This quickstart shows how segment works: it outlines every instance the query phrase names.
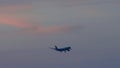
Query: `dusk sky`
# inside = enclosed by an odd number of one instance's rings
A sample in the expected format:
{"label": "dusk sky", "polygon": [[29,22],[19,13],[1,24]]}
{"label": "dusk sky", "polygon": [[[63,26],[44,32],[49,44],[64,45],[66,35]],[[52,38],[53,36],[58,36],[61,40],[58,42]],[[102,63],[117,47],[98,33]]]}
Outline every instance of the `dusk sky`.
{"label": "dusk sky", "polygon": [[[0,68],[120,68],[120,1],[118,0],[0,0]],[[66,53],[61,53],[50,49],[49,47],[53,47],[56,45],[59,47],[64,47],[69,46],[73,47],[71,51]]]}

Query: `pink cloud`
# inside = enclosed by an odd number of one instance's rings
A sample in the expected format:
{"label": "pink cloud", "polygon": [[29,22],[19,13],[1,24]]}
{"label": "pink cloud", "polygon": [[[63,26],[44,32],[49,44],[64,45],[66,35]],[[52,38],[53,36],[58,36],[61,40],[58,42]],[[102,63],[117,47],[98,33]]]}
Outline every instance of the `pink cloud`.
{"label": "pink cloud", "polygon": [[21,28],[28,27],[29,27],[31,26],[24,21],[19,19],[18,19],[14,17],[6,16],[5,17],[3,16],[1,17],[0,15],[0,23],[3,24],[9,25]]}
{"label": "pink cloud", "polygon": [[77,26],[63,25],[65,26],[49,26],[37,25],[29,23],[25,20],[20,19],[13,17],[7,16],[3,16],[5,17],[0,17],[0,24],[4,24],[8,25],[19,28],[19,29],[23,29],[23,32],[27,32],[38,33],[54,33],[66,31],[70,30],[71,28],[74,29],[72,28]]}
{"label": "pink cloud", "polygon": [[29,20],[32,20],[28,18],[30,17],[28,16],[23,16],[19,17],[19,15],[15,14],[14,15],[14,11],[16,11],[20,10],[18,11],[26,9],[31,9],[31,6],[29,5],[21,5],[23,6],[19,5],[17,6],[6,6],[0,7],[0,10],[3,10],[7,12],[8,10],[8,12],[11,11],[12,13],[13,14],[0,13],[0,24],[4,24],[12,26],[23,30],[21,31],[23,32],[27,33],[25,32],[38,33],[54,33],[66,31],[73,29],[73,27],[77,27],[75,26],[66,25],[62,26],[49,26],[37,25],[30,23],[29,24]]}

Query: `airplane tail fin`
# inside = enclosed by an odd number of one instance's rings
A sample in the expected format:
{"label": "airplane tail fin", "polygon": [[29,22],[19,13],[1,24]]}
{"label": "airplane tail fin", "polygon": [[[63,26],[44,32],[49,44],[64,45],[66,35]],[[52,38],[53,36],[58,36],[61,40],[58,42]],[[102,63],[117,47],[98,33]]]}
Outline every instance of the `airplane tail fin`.
{"label": "airplane tail fin", "polygon": [[55,48],[48,47],[51,49],[54,49],[55,50],[59,48],[55,45]]}
{"label": "airplane tail fin", "polygon": [[58,48],[55,44],[55,49],[59,49]]}

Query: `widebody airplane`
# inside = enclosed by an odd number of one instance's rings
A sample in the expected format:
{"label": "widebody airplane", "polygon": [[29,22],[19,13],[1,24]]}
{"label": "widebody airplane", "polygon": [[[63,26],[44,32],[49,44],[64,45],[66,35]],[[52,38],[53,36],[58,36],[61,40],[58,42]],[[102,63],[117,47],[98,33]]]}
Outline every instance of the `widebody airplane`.
{"label": "widebody airplane", "polygon": [[71,50],[71,47],[70,47],[58,48],[56,45],[55,48],[50,48],[60,52],[66,52]]}

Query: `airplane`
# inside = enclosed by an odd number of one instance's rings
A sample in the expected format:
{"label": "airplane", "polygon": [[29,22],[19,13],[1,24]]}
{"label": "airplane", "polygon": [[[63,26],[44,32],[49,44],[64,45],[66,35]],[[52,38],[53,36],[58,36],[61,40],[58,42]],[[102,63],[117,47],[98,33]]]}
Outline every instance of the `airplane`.
{"label": "airplane", "polygon": [[72,50],[71,49],[71,47],[70,47],[58,48],[55,44],[55,48],[50,48],[55,50],[61,52],[65,51],[64,52]]}

